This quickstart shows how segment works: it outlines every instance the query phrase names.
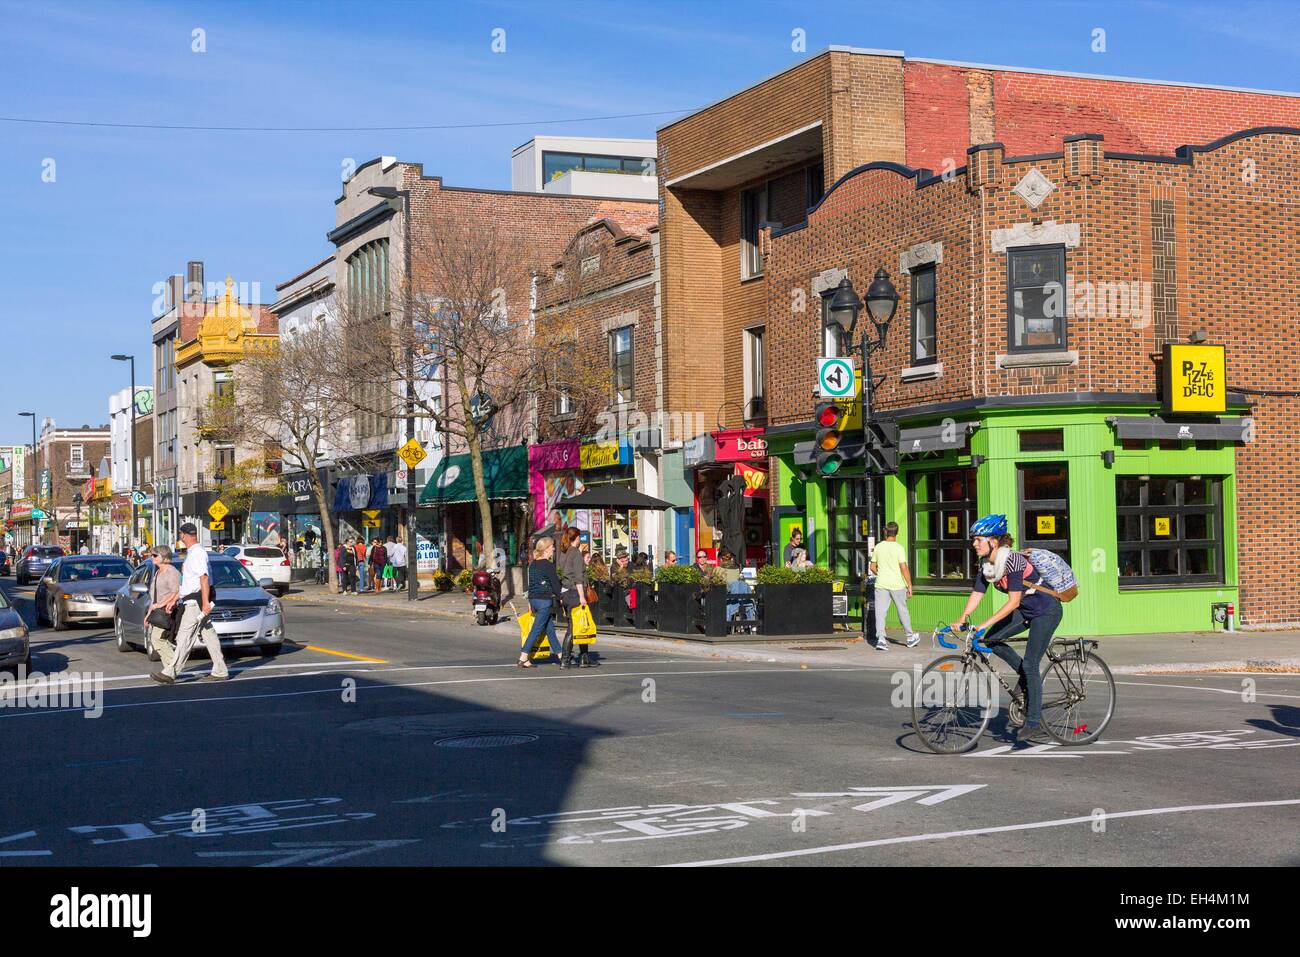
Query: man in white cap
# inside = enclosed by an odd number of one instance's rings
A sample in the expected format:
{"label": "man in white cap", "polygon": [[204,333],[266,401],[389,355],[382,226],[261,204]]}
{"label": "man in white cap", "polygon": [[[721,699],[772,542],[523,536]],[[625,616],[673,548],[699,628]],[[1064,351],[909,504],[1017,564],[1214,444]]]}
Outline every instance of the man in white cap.
{"label": "man in white cap", "polygon": [[188,657],[201,635],[212,662],[211,673],[202,680],[223,681],[230,677],[217,634],[208,621],[212,608],[208,551],[198,542],[197,527],[192,523],[184,523],[179,530],[180,538],[187,552],[182,566],[179,601],[183,609],[176,633],[176,646],[174,658],[162,671],[151,673],[151,678],[161,683],[173,684],[185,665]]}

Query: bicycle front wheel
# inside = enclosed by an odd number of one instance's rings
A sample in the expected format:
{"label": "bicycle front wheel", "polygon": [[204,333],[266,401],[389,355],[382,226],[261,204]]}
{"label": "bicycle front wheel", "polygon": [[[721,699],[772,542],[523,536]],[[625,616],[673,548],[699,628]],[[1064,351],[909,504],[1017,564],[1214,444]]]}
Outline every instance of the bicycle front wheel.
{"label": "bicycle front wheel", "polygon": [[994,712],[987,696],[997,681],[992,672],[975,659],[959,655],[947,655],[934,660],[925,668],[913,690],[912,703],[913,725],[922,742],[932,752],[944,754],[959,754],[975,749]]}
{"label": "bicycle front wheel", "polygon": [[1079,745],[1091,743],[1099,737],[1113,716],[1116,694],[1114,680],[1108,667],[1100,657],[1090,651],[1076,649],[1067,653],[1056,661],[1048,661],[1043,673],[1043,727],[1048,736],[1062,745]]}

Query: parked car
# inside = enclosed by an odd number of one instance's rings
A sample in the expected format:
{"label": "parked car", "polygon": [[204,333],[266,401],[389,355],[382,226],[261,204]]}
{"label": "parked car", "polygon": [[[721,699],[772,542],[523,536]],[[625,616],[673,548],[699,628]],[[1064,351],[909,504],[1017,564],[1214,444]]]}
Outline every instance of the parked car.
{"label": "parked car", "polygon": [[290,562],[277,547],[252,545],[229,545],[223,549],[223,554],[236,560],[247,569],[257,579],[269,578],[275,583],[277,594],[283,596],[289,589],[292,571]]}
{"label": "parked car", "polygon": [[[217,590],[211,620],[224,651],[255,647],[265,658],[279,654],[286,632],[281,602],[267,593],[274,584],[270,579],[255,580],[247,568],[234,559],[212,554],[209,559],[210,581]],[[144,623],[150,603],[149,590],[156,568],[150,561],[136,569],[117,595],[113,619],[117,649],[123,653],[136,648],[144,650],[152,661],[160,660]],[[180,571],[181,560],[174,563]]]}
{"label": "parked car", "polygon": [[16,672],[21,667],[30,672],[31,664],[30,641],[27,628],[18,612],[12,607],[4,593],[0,590],[0,668],[9,668]]}
{"label": "parked car", "polygon": [[0,576],[8,576],[11,572],[11,564],[10,557],[7,550],[0,550]]}
{"label": "parked car", "polygon": [[123,558],[111,555],[89,555],[85,556],[63,556],[55,560],[39,581],[34,598],[37,624],[50,623],[56,631],[63,631],[71,625],[85,623],[106,624],[112,620],[118,591],[131,576],[133,569]]}
{"label": "parked car", "polygon": [[32,581],[41,577],[48,569],[54,560],[65,555],[64,551],[60,546],[32,545],[24,549],[18,560],[15,571],[18,586],[26,586]]}

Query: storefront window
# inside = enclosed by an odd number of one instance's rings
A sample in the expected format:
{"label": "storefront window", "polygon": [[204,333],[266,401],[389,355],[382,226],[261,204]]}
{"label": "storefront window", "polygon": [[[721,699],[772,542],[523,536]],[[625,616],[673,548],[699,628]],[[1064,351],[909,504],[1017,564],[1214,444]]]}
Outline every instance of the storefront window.
{"label": "storefront window", "polygon": [[974,552],[969,546],[968,531],[976,516],[976,469],[952,469],[914,473],[908,479],[908,506],[911,535],[909,546],[909,565],[915,583],[932,585],[951,585],[972,580],[974,572]]}
{"label": "storefront window", "polygon": [[[861,478],[827,479],[829,537],[828,548],[830,570],[837,577],[855,583],[861,581],[866,574],[869,560],[868,538],[869,534],[865,479]],[[874,489],[877,527],[883,527],[884,480],[876,477]]]}
{"label": "storefront window", "polygon": [[1021,548],[1042,548],[1056,553],[1068,563],[1070,559],[1070,546],[1068,500],[1068,466],[1064,463],[1021,465],[1019,469],[1020,525]]}
{"label": "storefront window", "polygon": [[1131,586],[1188,583],[1223,583],[1223,565],[1222,484],[1220,479],[1197,476],[1123,476],[1116,479],[1118,570],[1120,587]]}

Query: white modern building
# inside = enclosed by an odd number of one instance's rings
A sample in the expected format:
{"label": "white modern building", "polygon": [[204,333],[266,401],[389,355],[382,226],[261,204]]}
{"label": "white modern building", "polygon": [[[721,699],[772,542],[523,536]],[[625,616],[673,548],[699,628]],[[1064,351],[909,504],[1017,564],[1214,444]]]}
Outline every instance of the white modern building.
{"label": "white modern building", "polygon": [[547,192],[575,195],[628,199],[658,199],[656,166],[657,146],[655,139],[640,139],[538,136],[512,151],[512,191]]}

